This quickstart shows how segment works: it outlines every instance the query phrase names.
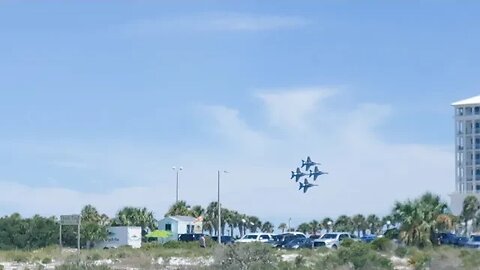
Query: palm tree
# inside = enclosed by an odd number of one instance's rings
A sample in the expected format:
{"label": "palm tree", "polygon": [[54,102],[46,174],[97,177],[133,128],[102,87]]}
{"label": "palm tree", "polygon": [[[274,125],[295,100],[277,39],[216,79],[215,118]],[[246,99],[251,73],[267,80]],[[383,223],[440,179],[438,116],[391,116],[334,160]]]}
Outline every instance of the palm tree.
{"label": "palm tree", "polygon": [[278,229],[282,231],[283,234],[285,231],[288,227],[286,223],[280,223],[278,227]]}
{"label": "palm tree", "polygon": [[217,202],[214,201],[209,204],[206,209],[205,214],[204,225],[205,223],[208,229],[209,229],[210,235],[212,235],[212,231],[214,231],[214,234],[217,235],[218,229],[218,209]]}
{"label": "palm tree", "polygon": [[113,221],[113,226],[138,226],[142,228],[142,236],[144,236],[157,227],[156,221],[153,215],[153,212],[147,210],[146,208],[125,207],[119,211]]}
{"label": "palm tree", "polygon": [[233,237],[235,228],[238,227],[239,219],[239,213],[236,211],[232,210],[228,210],[228,214],[225,221],[228,225],[230,233],[230,236]]}
{"label": "palm tree", "polygon": [[317,231],[321,229],[321,225],[317,220],[313,220],[309,223],[311,231],[313,235],[316,235]]}
{"label": "palm tree", "polygon": [[104,214],[100,215],[96,208],[91,205],[86,205],[81,212],[81,236],[86,242],[87,249],[91,247],[93,242],[100,240],[103,240],[107,238],[107,227],[110,222],[109,218]]}
{"label": "palm tree", "polygon": [[267,221],[268,222],[263,223],[261,229],[262,232],[267,233],[273,233],[274,229],[274,225],[271,223]]}
{"label": "palm tree", "polygon": [[310,224],[306,223],[303,223],[299,225],[297,229],[299,231],[305,234],[311,230],[311,228]]}
{"label": "palm tree", "polygon": [[354,228],[352,221],[349,217],[345,215],[342,215],[338,217],[334,224],[334,228],[336,231],[351,232],[355,229]]}
{"label": "palm tree", "polygon": [[362,235],[365,235],[365,232],[368,227],[368,225],[364,216],[360,214],[353,216],[352,219],[351,218],[354,227],[357,232],[357,236],[360,237],[360,230],[362,233]]}
{"label": "palm tree", "polygon": [[247,223],[247,216],[244,214],[242,214],[238,213],[238,224],[237,224],[239,232],[240,232],[240,237],[244,237],[242,236],[246,233]]}
{"label": "palm tree", "polygon": [[165,217],[170,216],[189,216],[190,214],[190,209],[189,211],[190,206],[184,201],[178,201],[171,206],[165,215]]}
{"label": "palm tree", "polygon": [[465,235],[467,232],[467,225],[469,220],[474,220],[476,215],[480,208],[480,204],[478,199],[477,197],[473,195],[469,195],[464,199],[463,204],[462,214],[461,214],[464,220],[465,226]]}
{"label": "palm tree", "polygon": [[378,216],[372,214],[367,217],[366,221],[369,227],[371,235],[372,234],[376,234],[381,227],[381,222]]}
{"label": "palm tree", "polygon": [[197,218],[204,215],[205,213],[205,209],[201,208],[203,207],[199,205],[194,205],[196,206],[191,207],[190,211],[190,215],[196,218]]}
{"label": "palm tree", "polygon": [[321,223],[323,228],[324,228],[328,231],[326,232],[331,232],[332,226],[334,223],[333,219],[332,219],[328,217],[327,217],[323,219]]}
{"label": "palm tree", "polygon": [[437,220],[440,215],[444,214],[447,207],[446,203],[443,202],[438,195],[434,195],[430,193],[426,193],[419,198],[413,201],[408,200],[404,203],[396,202],[393,211],[397,219],[401,220],[400,233],[401,239],[408,245],[415,245],[420,247],[424,247],[436,243],[434,236],[435,229],[437,229]]}
{"label": "palm tree", "polygon": [[261,222],[258,217],[254,216],[250,216],[247,218],[248,222],[247,227],[249,228],[250,232],[254,232],[253,233],[257,232],[257,229],[261,227]]}

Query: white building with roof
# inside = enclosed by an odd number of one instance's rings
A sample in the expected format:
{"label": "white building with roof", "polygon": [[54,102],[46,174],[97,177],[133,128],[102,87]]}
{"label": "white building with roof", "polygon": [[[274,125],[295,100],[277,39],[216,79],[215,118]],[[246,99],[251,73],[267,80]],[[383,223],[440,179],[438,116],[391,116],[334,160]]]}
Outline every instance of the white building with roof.
{"label": "white building with roof", "polygon": [[462,210],[463,201],[467,195],[476,195],[480,200],[480,95],[474,97],[459,101],[452,104],[455,110],[455,192],[450,195],[451,199],[451,209],[454,214],[460,214]]}
{"label": "white building with roof", "polygon": [[196,218],[188,216],[169,216],[164,218],[158,222],[158,229],[168,231],[172,233],[172,236],[167,239],[165,239],[166,241],[177,240],[179,235],[184,234],[203,233],[202,218]]}

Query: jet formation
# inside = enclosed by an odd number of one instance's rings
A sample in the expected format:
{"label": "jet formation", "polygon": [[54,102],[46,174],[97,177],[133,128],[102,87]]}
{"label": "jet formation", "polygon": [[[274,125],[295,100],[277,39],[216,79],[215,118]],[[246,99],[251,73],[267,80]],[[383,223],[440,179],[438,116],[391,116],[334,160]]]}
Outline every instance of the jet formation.
{"label": "jet formation", "polygon": [[[303,182],[299,181],[302,177],[306,177],[310,178],[313,176],[313,180],[316,181],[319,176],[326,174],[328,174],[328,172],[324,172],[319,169],[318,166],[321,163],[313,162],[309,155],[306,160],[307,161],[303,160],[302,161],[301,169],[305,167],[305,172],[302,172],[300,168],[297,167],[296,171],[292,171],[291,174],[291,178],[289,179],[295,179],[295,182],[299,182],[299,190],[303,190],[305,194],[309,188],[316,186],[318,186],[317,184],[313,184],[308,181],[307,178],[305,178]],[[315,166],[313,171],[309,169],[313,166]]]}

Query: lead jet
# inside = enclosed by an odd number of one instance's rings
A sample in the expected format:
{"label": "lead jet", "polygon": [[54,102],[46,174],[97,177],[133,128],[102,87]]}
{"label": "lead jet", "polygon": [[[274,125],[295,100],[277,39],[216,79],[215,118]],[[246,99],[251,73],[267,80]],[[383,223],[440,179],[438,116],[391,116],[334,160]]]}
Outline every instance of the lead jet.
{"label": "lead jet", "polygon": [[291,179],[294,179],[295,177],[295,181],[298,182],[299,179],[304,176],[307,176],[307,174],[302,172],[299,167],[298,169],[297,167],[296,172],[292,171],[292,174]]}
{"label": "lead jet", "polygon": [[320,163],[313,162],[309,156],[308,156],[306,161],[304,160],[302,160],[302,167],[301,165],[302,169],[304,166],[306,171],[308,171],[309,170],[311,166],[318,165],[320,165]]}
{"label": "lead jet", "polygon": [[309,183],[307,179],[306,180],[305,178],[304,183],[301,183],[300,181],[299,186],[299,190],[303,189],[303,192],[306,193],[309,188],[314,186],[318,186],[319,185]]}
{"label": "lead jet", "polygon": [[315,165],[315,167],[314,171],[310,170],[309,177],[310,177],[314,176],[314,181],[316,181],[318,177],[324,174],[328,174],[328,172],[324,172],[319,170],[317,165],[316,167]]}

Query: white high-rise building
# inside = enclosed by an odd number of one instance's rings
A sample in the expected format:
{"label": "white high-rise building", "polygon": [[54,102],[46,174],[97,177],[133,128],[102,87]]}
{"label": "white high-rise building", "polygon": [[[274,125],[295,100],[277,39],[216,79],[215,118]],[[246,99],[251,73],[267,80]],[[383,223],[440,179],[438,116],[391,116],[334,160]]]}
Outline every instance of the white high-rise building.
{"label": "white high-rise building", "polygon": [[457,215],[461,213],[464,199],[469,195],[476,195],[480,200],[480,96],[476,96],[471,98],[459,101],[452,104],[455,110],[455,188],[455,193],[451,194],[451,209],[453,213]]}

